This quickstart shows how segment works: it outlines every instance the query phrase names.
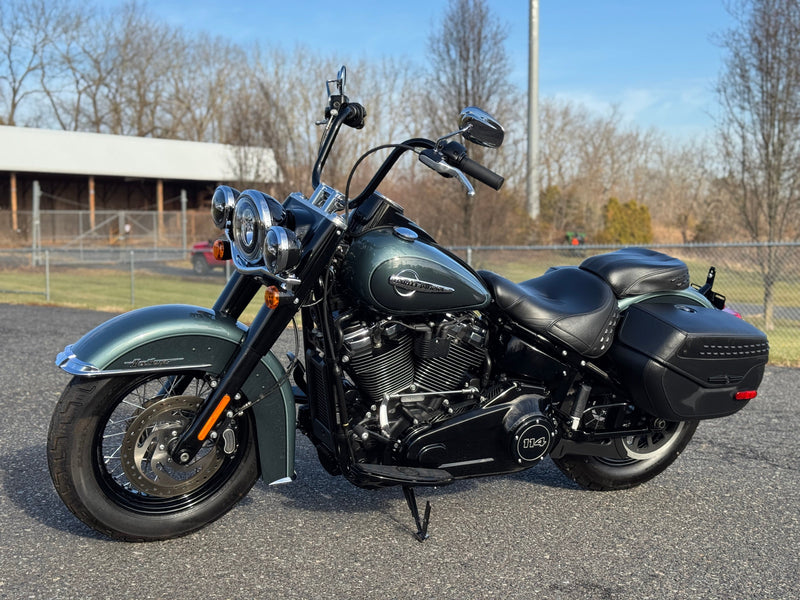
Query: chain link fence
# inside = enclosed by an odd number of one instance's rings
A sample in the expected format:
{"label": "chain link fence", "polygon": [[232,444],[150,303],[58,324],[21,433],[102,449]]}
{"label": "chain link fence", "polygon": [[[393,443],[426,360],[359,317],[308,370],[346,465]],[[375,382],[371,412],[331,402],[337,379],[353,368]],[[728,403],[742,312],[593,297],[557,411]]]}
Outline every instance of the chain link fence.
{"label": "chain link fence", "polygon": [[43,210],[39,211],[17,211],[14,215],[12,227],[12,215],[6,211],[0,211],[0,246],[11,247],[28,247],[34,250],[44,247],[57,247],[66,250],[81,250],[99,248],[106,250],[120,250],[144,248],[185,248],[216,234],[207,210],[157,211],[147,210]]}
{"label": "chain link fence", "polygon": [[[224,271],[218,269],[209,277],[194,277],[186,250],[156,246],[137,248],[123,245],[108,247],[53,247],[35,251],[31,249],[0,250],[0,301],[19,301],[20,296],[58,302],[58,293],[66,287],[73,293],[99,284],[104,292],[116,285],[122,308],[183,300],[169,297],[169,290],[162,297],[146,295],[147,290],[157,285],[146,278],[153,275],[172,281],[181,280],[180,290],[187,290],[191,303],[202,304],[199,296],[192,298],[192,288],[198,286],[206,288],[205,302],[210,305],[224,282]],[[770,340],[772,363],[800,366],[800,243],[767,244],[654,245],[649,247],[684,260],[688,264],[692,283],[704,285],[710,266],[717,268],[714,290],[726,296],[728,307],[740,313],[745,320],[766,331]],[[579,265],[588,256],[615,250],[620,246],[581,245],[577,246],[471,247],[450,248],[474,268],[492,270],[514,281],[521,281],[541,275],[552,265]]]}
{"label": "chain link fence", "polygon": [[[692,283],[699,285],[705,284],[710,266],[716,267],[716,276],[713,289],[727,298],[727,307],[741,314],[744,319],[766,332],[770,341],[772,363],[800,366],[800,243],[745,243],[730,244],[648,245],[649,248],[680,258],[688,265]],[[616,250],[621,246],[593,245],[572,246],[474,247],[457,247],[451,249],[474,268],[494,271],[514,281],[521,281],[541,275],[552,265],[579,265],[586,257]]]}

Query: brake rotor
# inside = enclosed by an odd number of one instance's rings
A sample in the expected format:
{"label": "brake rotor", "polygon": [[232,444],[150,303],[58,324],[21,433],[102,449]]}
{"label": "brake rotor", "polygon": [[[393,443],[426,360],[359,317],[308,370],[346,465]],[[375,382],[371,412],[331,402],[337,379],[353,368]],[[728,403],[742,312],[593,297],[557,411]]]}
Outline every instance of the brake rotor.
{"label": "brake rotor", "polygon": [[126,431],[121,448],[121,464],[126,476],[134,488],[140,492],[157,497],[168,498],[192,492],[209,480],[217,471],[224,461],[225,456],[212,441],[207,441],[194,458],[186,465],[177,464],[169,455],[184,429],[189,426],[205,399],[194,396],[174,396],[155,402],[139,413]]}

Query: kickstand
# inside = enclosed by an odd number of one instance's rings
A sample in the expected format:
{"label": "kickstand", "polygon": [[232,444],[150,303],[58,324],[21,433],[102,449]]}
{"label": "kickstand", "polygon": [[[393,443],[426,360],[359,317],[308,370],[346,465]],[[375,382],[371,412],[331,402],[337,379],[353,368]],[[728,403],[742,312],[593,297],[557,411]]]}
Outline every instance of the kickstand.
{"label": "kickstand", "polygon": [[424,517],[421,521],[414,488],[410,486],[403,486],[403,492],[409,508],[415,521],[417,527],[417,531],[415,535],[416,539],[420,542],[424,542],[429,537],[427,531],[430,520],[431,506],[430,501],[426,502],[426,507]]}

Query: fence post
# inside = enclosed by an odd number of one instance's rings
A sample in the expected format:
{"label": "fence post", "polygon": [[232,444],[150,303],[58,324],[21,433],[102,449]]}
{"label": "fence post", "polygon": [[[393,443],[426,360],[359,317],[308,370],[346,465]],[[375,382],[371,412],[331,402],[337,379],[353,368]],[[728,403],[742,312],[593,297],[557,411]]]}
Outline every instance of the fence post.
{"label": "fence post", "polygon": [[40,264],[41,258],[41,217],[40,210],[41,190],[40,185],[38,180],[34,180],[32,186],[32,204],[33,216],[32,239],[32,266],[36,266]]}
{"label": "fence post", "polygon": [[185,258],[188,249],[187,244],[187,206],[188,202],[186,190],[182,188],[180,193],[181,211],[181,219],[182,241],[183,258]]}
{"label": "fence post", "polygon": [[51,298],[50,291],[50,255],[49,250],[45,250],[45,293],[46,301],[49,302]]}
{"label": "fence post", "polygon": [[472,250],[473,250],[471,246],[468,246],[466,250],[466,261],[467,263],[471,268],[472,264]]}
{"label": "fence post", "polygon": [[135,286],[134,263],[134,257],[135,253],[132,249],[130,252],[130,282],[131,304],[131,308],[134,308],[135,304]]}

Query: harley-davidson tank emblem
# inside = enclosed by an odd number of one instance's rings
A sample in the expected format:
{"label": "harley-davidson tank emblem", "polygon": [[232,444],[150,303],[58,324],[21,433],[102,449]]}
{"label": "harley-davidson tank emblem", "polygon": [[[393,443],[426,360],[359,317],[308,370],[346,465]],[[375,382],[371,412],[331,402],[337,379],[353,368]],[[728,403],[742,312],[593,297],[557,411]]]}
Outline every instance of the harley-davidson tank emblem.
{"label": "harley-davidson tank emblem", "polygon": [[394,288],[397,293],[402,296],[411,296],[416,292],[436,294],[449,294],[455,292],[454,288],[434,283],[421,280],[416,272],[410,269],[406,269],[389,277],[389,282]]}

